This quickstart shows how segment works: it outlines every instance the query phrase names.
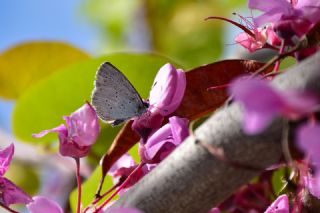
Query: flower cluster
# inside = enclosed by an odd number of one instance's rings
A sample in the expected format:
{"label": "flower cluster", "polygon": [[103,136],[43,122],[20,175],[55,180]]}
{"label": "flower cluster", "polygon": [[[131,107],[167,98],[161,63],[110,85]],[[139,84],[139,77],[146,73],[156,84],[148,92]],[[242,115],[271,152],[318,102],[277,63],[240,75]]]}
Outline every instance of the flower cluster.
{"label": "flower cluster", "polygon": [[170,64],[165,64],[159,71],[155,78],[149,97],[149,107],[146,113],[139,117],[135,118],[132,126],[133,130],[139,134],[141,138],[139,145],[139,154],[142,166],[140,170],[132,174],[132,172],[138,167],[129,155],[122,156],[113,166],[108,173],[114,178],[116,184],[117,182],[127,179],[127,177],[131,174],[130,181],[124,186],[124,190],[128,188],[138,181],[142,177],[150,171],[176,148],[189,135],[187,119],[174,116],[168,118],[168,123],[162,125],[164,118],[174,112],[180,104],[182,100],[186,86],[186,82],[185,73],[181,70],[177,70]]}
{"label": "flower cluster", "polygon": [[139,134],[144,142],[146,141],[148,137],[161,127],[165,116],[169,115],[175,111],[181,103],[186,86],[186,79],[185,74],[182,70],[176,69],[170,64],[165,64],[159,71],[154,80],[152,90],[151,88],[149,99],[149,107],[146,113],[139,117],[135,118],[132,126],[133,130]]}
{"label": "flower cluster", "polygon": [[[252,17],[252,23],[245,18],[241,17],[248,26],[240,26],[244,31],[235,37],[236,43],[240,44],[250,52],[253,52],[262,48],[271,48],[282,53],[286,47],[294,46],[301,38],[312,30],[320,20],[320,2],[317,0],[274,0],[270,1],[256,0],[249,0],[248,5],[249,9],[262,11],[261,15],[257,17]],[[301,60],[313,54],[317,49],[317,47],[310,46],[300,50],[294,53],[296,59]]]}
{"label": "flower cluster", "polygon": [[316,0],[299,0],[295,1],[281,0],[273,0],[269,1],[255,0],[249,0],[248,7],[251,9],[255,9],[259,10],[263,12],[263,14],[255,18],[254,17],[254,22],[257,26],[261,26],[268,23],[272,25],[276,33],[283,39],[288,40],[295,36],[300,37],[306,34],[320,19],[320,2]]}
{"label": "flower cluster", "polygon": [[[275,89],[265,80],[255,77],[250,77],[246,76],[234,80],[230,85],[229,92],[232,97],[241,104],[243,111],[243,129],[246,134],[252,135],[261,133],[269,126],[273,119],[280,116],[289,120],[294,121],[306,116],[310,116],[315,111],[319,109],[319,97],[306,92],[296,91],[279,91]],[[301,177],[305,179],[304,184],[315,197],[320,197],[320,167],[318,153],[320,146],[320,124],[302,124],[296,132],[296,141],[301,150],[307,153],[310,162],[315,170],[315,175],[312,177],[309,175]],[[287,201],[288,198],[281,198],[277,198],[282,201],[288,208]]]}
{"label": "flower cluster", "polygon": [[[0,150],[0,182],[1,192],[0,196],[1,196],[0,202],[1,206],[5,207],[8,211],[13,212],[17,212],[10,208],[10,205],[15,204],[25,204],[30,213],[40,213],[44,212],[57,213],[62,213],[64,212],[58,203],[45,197],[41,196],[36,196],[32,197],[32,198],[23,191],[17,186],[9,180],[3,176],[8,169],[13,156],[14,150],[14,145],[12,144],[4,149]],[[130,208],[116,208],[107,212],[112,213],[130,213],[128,212],[136,213],[140,213],[140,211],[136,209]]]}
{"label": "flower cluster", "polygon": [[[296,163],[301,176],[294,174],[300,178],[298,185],[304,186],[315,197],[320,198],[320,160],[318,153],[320,146],[320,125],[316,120],[315,112],[319,109],[320,100],[318,96],[305,91],[292,91],[277,90],[270,85],[268,81],[257,77],[245,76],[234,80],[230,85],[229,89],[229,93],[235,101],[239,102],[243,110],[243,131],[247,134],[252,135],[262,133],[272,122],[277,117],[281,117],[291,122],[299,122],[298,128],[294,128],[294,141],[296,145],[304,154],[304,160]],[[268,1],[258,0],[249,0],[248,5],[249,9],[262,11],[258,17],[251,17],[252,22],[240,16],[248,26],[241,25],[229,20],[226,20],[243,29],[245,31],[236,36],[235,41],[251,52],[264,48],[270,48],[278,51],[280,55],[275,62],[274,71],[278,71],[280,62],[281,55],[293,56],[299,61],[315,53],[319,48],[310,42],[303,43],[303,39],[309,39],[308,35],[312,35],[313,29],[317,30],[320,22],[320,1],[316,0],[272,0]],[[288,198],[284,195],[279,197],[265,212],[277,212],[281,208],[284,210],[280,212],[289,212],[289,203]]]}

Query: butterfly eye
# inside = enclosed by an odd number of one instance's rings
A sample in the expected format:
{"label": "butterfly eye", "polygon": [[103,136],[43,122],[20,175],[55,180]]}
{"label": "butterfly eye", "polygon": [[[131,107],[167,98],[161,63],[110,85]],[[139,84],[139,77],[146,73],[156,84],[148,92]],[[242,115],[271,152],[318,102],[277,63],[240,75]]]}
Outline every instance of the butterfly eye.
{"label": "butterfly eye", "polygon": [[143,104],[145,108],[147,108],[151,105],[147,102],[143,101]]}

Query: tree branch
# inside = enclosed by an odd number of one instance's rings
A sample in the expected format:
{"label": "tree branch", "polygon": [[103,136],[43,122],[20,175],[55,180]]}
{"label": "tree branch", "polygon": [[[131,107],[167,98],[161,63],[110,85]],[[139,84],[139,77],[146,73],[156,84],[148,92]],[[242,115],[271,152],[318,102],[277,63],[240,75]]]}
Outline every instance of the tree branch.
{"label": "tree branch", "polygon": [[[232,162],[236,162],[242,165],[247,165],[254,168],[266,168],[279,161],[282,152],[281,147],[282,119],[276,119],[272,124],[264,133],[254,136],[249,136],[243,133],[241,129],[241,122],[242,116],[240,107],[236,102],[228,106],[223,106],[195,131],[195,137],[191,136],[152,171],[136,184],[115,203],[112,207],[118,206],[133,207],[139,208],[146,213],[175,212],[173,213],[181,212],[185,213],[192,212],[207,212],[213,207],[217,205],[229,196],[241,186],[247,183],[254,177],[259,175],[260,171],[245,169],[245,167],[235,167],[215,157],[211,154],[202,146],[195,143],[195,139],[199,140],[212,146],[223,149],[226,158]],[[320,52],[314,56],[302,62],[276,78],[272,83],[276,87],[282,89],[298,89],[312,91],[320,95]]]}

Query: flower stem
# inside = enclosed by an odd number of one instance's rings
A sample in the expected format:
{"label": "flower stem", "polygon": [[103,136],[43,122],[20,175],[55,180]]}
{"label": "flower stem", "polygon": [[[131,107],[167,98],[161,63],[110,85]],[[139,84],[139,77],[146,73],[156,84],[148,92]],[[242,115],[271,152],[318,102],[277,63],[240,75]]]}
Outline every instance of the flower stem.
{"label": "flower stem", "polygon": [[[277,60],[274,67],[274,71],[277,72],[278,72],[280,66],[281,60],[279,60],[281,59]],[[281,45],[279,52],[279,55],[283,54],[285,46],[285,44],[284,40],[282,40]]]}
{"label": "flower stem", "polygon": [[94,199],[91,204],[86,207],[83,212],[84,213],[86,213],[90,208],[92,206],[96,204],[103,198],[108,194],[118,187],[120,185],[119,183],[115,185],[99,197]]}
{"label": "flower stem", "polygon": [[141,169],[144,164],[145,163],[140,163],[135,169],[126,179],[118,188],[113,194],[98,207],[94,212],[95,213],[97,213],[107,204],[117,195],[119,191],[125,187],[133,175]]}
{"label": "flower stem", "polygon": [[231,85],[229,84],[225,84],[221,85],[214,86],[207,88],[207,91],[212,90],[221,89],[225,89]]}
{"label": "flower stem", "polygon": [[9,212],[14,213],[20,213],[14,210],[9,207],[2,204],[0,204],[1,207],[5,209]]}
{"label": "flower stem", "polygon": [[81,184],[80,169],[80,160],[79,158],[75,158],[76,164],[76,173],[77,181],[78,193],[77,208],[77,213],[80,213],[81,209]]}

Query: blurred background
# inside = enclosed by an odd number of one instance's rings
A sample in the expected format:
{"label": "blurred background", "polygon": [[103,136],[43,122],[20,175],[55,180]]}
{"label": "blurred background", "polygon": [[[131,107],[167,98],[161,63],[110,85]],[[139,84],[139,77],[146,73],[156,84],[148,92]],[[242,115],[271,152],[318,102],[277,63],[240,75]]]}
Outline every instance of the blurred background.
{"label": "blurred background", "polygon": [[[244,0],[85,0],[52,1],[31,0],[1,0],[0,5],[0,23],[2,27],[0,43],[0,147],[2,148],[13,142],[16,147],[14,161],[6,175],[31,195],[40,194],[47,194],[64,206],[68,206],[67,202],[71,190],[75,187],[73,162],[56,154],[57,146],[57,138],[54,134],[41,140],[32,138],[30,134],[62,124],[62,117],[77,109],[85,100],[89,100],[96,68],[103,61],[108,60],[120,67],[143,97],[146,99],[155,73],[164,63],[170,62],[187,70],[201,65],[236,56],[239,47],[234,44],[233,37],[241,31],[235,27],[218,20],[203,20],[209,16],[219,16],[239,20],[231,13],[249,14]],[[118,130],[103,125],[103,131],[100,141],[93,149],[89,159],[83,160],[82,177],[89,177],[101,156]],[[142,80],[138,78],[142,74],[147,76]]]}

